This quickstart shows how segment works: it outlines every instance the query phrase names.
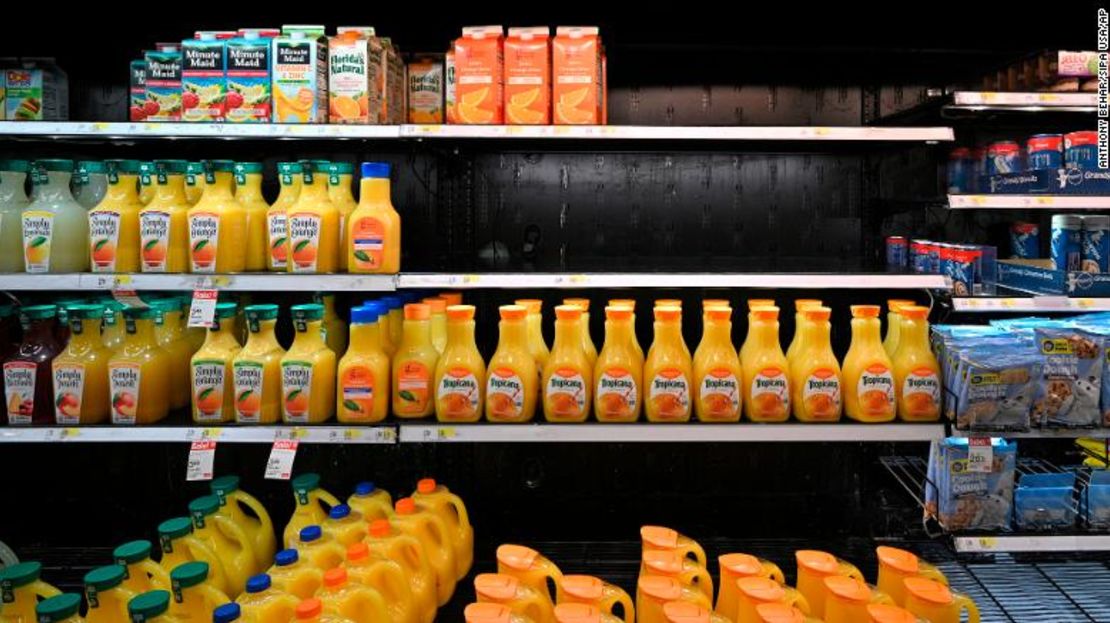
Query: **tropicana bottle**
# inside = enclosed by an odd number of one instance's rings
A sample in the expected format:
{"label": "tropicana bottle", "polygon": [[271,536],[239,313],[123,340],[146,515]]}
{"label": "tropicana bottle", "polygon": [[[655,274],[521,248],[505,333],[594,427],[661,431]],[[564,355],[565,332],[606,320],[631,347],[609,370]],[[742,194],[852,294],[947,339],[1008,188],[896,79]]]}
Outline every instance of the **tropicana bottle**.
{"label": "tropicana bottle", "polygon": [[924,422],[938,421],[940,414],[940,395],[939,366],[929,344],[928,307],[910,305],[899,308],[901,323],[898,347],[892,359],[899,418],[905,421]]}
{"label": "tropicana bottle", "polygon": [[288,269],[288,246],[287,211],[297,202],[302,185],[303,168],[301,164],[296,162],[280,162],[277,166],[280,189],[278,197],[268,210],[266,215],[267,247],[267,270],[285,273]]}
{"label": "tropicana bottle", "polygon": [[246,260],[245,271],[261,271],[267,268],[268,249],[267,242],[267,214],[270,208],[263,195],[261,188],[263,173],[262,162],[237,162],[234,167],[235,177],[235,198],[244,208],[246,215]]}
{"label": "tropicana bottle", "polygon": [[276,339],[275,330],[279,309],[276,304],[248,305],[244,310],[249,332],[247,342],[232,361],[235,399],[235,418],[237,423],[272,424],[281,420],[282,412],[281,375],[281,359],[286,352]]}
{"label": "tropicana bottle", "polygon": [[287,423],[317,423],[327,421],[333,416],[335,408],[336,354],[325,343],[322,334],[323,306],[316,304],[296,305],[291,308],[295,332],[294,342],[281,360],[283,408],[283,421]]}
{"label": "tropicana bottle", "polygon": [[368,303],[351,310],[350,338],[348,350],[338,362],[337,406],[338,420],[344,423],[365,423],[380,422],[388,415],[390,404],[390,362],[381,345],[379,319],[385,310],[379,303]]}
{"label": "tropicana bottle", "polygon": [[589,313],[590,301],[586,298],[568,298],[563,301],[564,305],[576,305],[581,309],[582,313],[580,325],[581,340],[584,353],[586,355],[591,367],[596,363],[598,352],[592,340],[590,333],[590,317]]}
{"label": "tropicana bottle", "polygon": [[348,265],[347,222],[351,213],[357,208],[357,202],[352,192],[353,165],[346,162],[331,162],[328,168],[328,194],[331,201],[338,211],[339,219],[339,270],[346,272]]}
{"label": "tropicana bottle", "polygon": [[8,227],[0,227],[0,272],[20,272],[24,271],[23,242],[20,227],[16,225],[20,222],[22,212],[30,203],[24,189],[25,180],[30,169],[30,163],[25,160],[0,160],[0,223],[7,222]]}
{"label": "tropicana bottle", "polygon": [[543,375],[541,387],[545,418],[550,422],[581,422],[587,420],[592,402],[592,381],[593,367],[583,347],[582,326],[582,306],[577,304],[556,306],[555,341]]}
{"label": "tropicana bottle", "polygon": [[89,226],[89,244],[92,273],[139,272],[139,213],[143,206],[137,191],[139,164],[138,160],[107,160],[109,185],[106,195],[96,207],[88,212]]}
{"label": "tropicana bottle", "polygon": [[692,394],[690,385],[693,378],[692,360],[682,335],[682,311],[680,307],[668,305],[654,307],[654,339],[648,353],[644,368],[644,408],[648,420],[654,422],[685,422],[690,419]]}
{"label": "tropicana bottle", "polygon": [[906,299],[888,299],[887,329],[883,342],[883,348],[892,359],[897,350],[899,342],[901,321],[901,317],[899,311],[902,307],[907,306],[916,305],[914,301]]}
{"label": "tropicana bottle", "polygon": [[143,272],[160,273],[185,273],[189,267],[189,240],[187,218],[189,206],[185,193],[184,177],[188,163],[183,160],[159,160],[154,162],[156,186],[154,198],[139,212],[139,222],[141,253],[141,268]]}
{"label": "tropicana bottle", "polygon": [[433,374],[438,360],[438,353],[432,344],[430,332],[430,307],[426,304],[417,303],[404,305],[404,321],[402,338],[392,362],[392,399],[394,416],[405,418],[420,418],[430,416],[434,410]]}
{"label": "tropicana bottle", "polygon": [[731,340],[731,308],[727,306],[707,306],[703,310],[703,337],[696,350],[693,358],[694,400],[695,415],[700,422],[734,422],[740,419],[742,403],[741,383],[742,375],[739,358]]}
{"label": "tropicana bottle", "polygon": [[635,316],[636,301],[632,299],[610,299],[607,306],[614,307],[626,307],[632,311],[631,321],[632,337],[632,345],[636,351],[640,359],[643,360],[645,356],[643,349],[636,336],[636,314]]}
{"label": "tropicana bottle", "polygon": [[805,422],[830,422],[839,420],[841,415],[843,382],[840,365],[831,347],[830,334],[831,328],[829,320],[832,312],[828,307],[807,307],[803,312],[804,321],[802,343],[795,359],[791,364],[790,382],[795,415],[798,420]]}
{"label": "tropicana bottle", "polygon": [[746,355],[750,348],[750,341],[752,337],[750,329],[753,319],[752,310],[758,307],[775,307],[775,303],[773,299],[747,299],[748,315],[748,327],[749,329],[741,346],[738,350],[738,354],[743,365]]}
{"label": "tropicana bottle", "polygon": [[481,419],[483,410],[486,375],[485,363],[476,345],[475,336],[474,305],[458,305],[446,308],[446,345],[437,362],[434,381],[437,419],[442,422],[475,422]]}
{"label": "tropicana bottle", "polygon": [[879,305],[852,305],[851,310],[853,318],[851,322],[852,332],[851,344],[843,362],[843,394],[845,415],[855,420],[866,422],[887,422],[895,419],[896,407],[892,362],[883,348],[880,337]]}
{"label": "tropicana bottle", "polygon": [[246,264],[246,213],[242,205],[235,198],[232,191],[234,162],[229,160],[205,160],[205,189],[200,199],[187,213],[190,249],[190,271],[194,273],[221,273],[242,272]]}
{"label": "tropicana bottle", "polygon": [[337,270],[339,251],[338,212],[328,196],[327,168],[331,162],[320,160],[302,160],[302,187],[296,202],[287,211],[286,216],[289,235],[289,253],[288,273],[332,273]]}
{"label": "tropicana bottle", "polygon": [[789,365],[779,343],[779,308],[771,306],[760,306],[751,308],[748,335],[745,342],[747,349],[740,361],[743,375],[743,403],[748,419],[757,422],[784,422],[790,417],[790,390]]}
{"label": "tropicana bottle", "polygon": [[528,347],[526,321],[527,309],[518,305],[504,305],[499,307],[499,341],[495,352],[491,358],[487,370],[485,412],[487,421],[506,423],[527,422],[533,420],[540,379],[537,370],[537,364],[533,354]]}
{"label": "tropicana bottle", "polygon": [[234,320],[237,310],[237,304],[233,302],[221,302],[216,305],[215,313],[204,343],[191,359],[192,417],[196,423],[215,423],[228,422],[234,419],[236,397],[233,390],[232,361],[241,349],[234,333]]}
{"label": "tropicana bottle", "polygon": [[519,299],[514,301],[515,305],[526,307],[527,313],[526,323],[528,348],[536,361],[537,372],[542,376],[543,367],[550,356],[550,352],[542,333],[542,301],[538,299]]}
{"label": "tropicana bottle", "polygon": [[609,305],[606,309],[605,336],[603,346],[594,369],[595,388],[594,412],[599,422],[633,422],[639,418],[642,400],[643,356],[634,346],[635,340],[633,324],[633,312],[631,307]]}
{"label": "tropicana bottle", "polygon": [[795,330],[791,341],[785,353],[788,361],[792,367],[796,356],[802,349],[804,345],[805,329],[806,321],[803,311],[809,308],[822,306],[822,301],[815,299],[797,299],[795,302]]}
{"label": "tropicana bottle", "polygon": [[87,271],[89,267],[88,238],[88,213],[73,197],[70,190],[70,181],[73,171],[73,161],[60,159],[35,160],[32,166],[33,200],[22,213],[21,222],[25,272],[30,273],[75,273]]}
{"label": "tropicana bottle", "polygon": [[348,255],[348,271],[352,273],[372,273],[393,274],[399,272],[400,264],[401,219],[391,202],[390,175],[389,163],[365,162],[361,166],[361,175],[359,204],[347,220],[347,245],[345,251]]}

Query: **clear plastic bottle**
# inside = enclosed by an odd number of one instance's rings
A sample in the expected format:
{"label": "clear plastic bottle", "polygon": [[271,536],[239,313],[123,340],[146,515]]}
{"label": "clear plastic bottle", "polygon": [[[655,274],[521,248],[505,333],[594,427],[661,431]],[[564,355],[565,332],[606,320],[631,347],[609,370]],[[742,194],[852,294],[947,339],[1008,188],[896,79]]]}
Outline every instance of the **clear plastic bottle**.
{"label": "clear plastic bottle", "polygon": [[107,191],[108,184],[107,167],[103,161],[78,161],[75,174],[72,180],[72,188],[75,200],[87,209],[91,209],[101,202]]}
{"label": "clear plastic bottle", "polygon": [[347,241],[347,222],[351,214],[358,205],[352,191],[353,165],[346,162],[332,162],[328,168],[328,194],[339,215],[339,238],[340,242],[339,265],[339,272],[346,272],[348,264]]}
{"label": "clear plastic bottle", "polygon": [[20,319],[23,329],[23,340],[17,349],[3,364],[5,400],[8,424],[25,424],[46,425],[55,424],[55,406],[53,402],[52,374],[52,361],[63,349],[57,339],[56,322],[56,307],[52,305],[36,305],[20,308]]}
{"label": "clear plastic bottle", "polygon": [[26,176],[30,170],[30,162],[23,160],[0,160],[0,272],[20,272],[24,271],[23,241],[20,225],[21,213],[30,203],[25,191]]}
{"label": "clear plastic bottle", "polygon": [[88,242],[92,271],[100,273],[125,273],[138,272],[140,267],[139,214],[143,207],[137,189],[140,163],[136,160],[107,160],[109,187],[103,200],[94,208],[88,212],[90,238]]}
{"label": "clear plastic bottle", "polygon": [[25,271],[29,273],[65,273],[86,272],[89,267],[88,236],[88,212],[72,196],[70,185],[74,165],[72,160],[51,159],[35,161],[32,173],[36,191],[34,201],[22,212],[22,230]]}

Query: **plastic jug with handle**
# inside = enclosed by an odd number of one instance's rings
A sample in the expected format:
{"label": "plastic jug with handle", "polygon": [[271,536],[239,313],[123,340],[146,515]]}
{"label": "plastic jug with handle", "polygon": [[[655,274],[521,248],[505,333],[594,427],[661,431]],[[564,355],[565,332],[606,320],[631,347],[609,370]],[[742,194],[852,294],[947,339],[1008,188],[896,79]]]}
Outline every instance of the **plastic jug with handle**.
{"label": "plastic jug with handle", "polygon": [[371,553],[379,555],[399,565],[407,578],[421,623],[430,623],[434,620],[437,606],[436,579],[421,543],[416,539],[396,529],[388,520],[381,519],[370,522],[369,535],[365,542]]}
{"label": "plastic jug with handle", "polygon": [[127,603],[138,594],[123,585],[126,575],[125,567],[118,565],[110,565],[91,570],[84,577],[84,584],[87,607],[85,621],[93,623],[116,623],[127,620]]}
{"label": "plastic jug with handle", "polygon": [[230,475],[216,478],[210,482],[210,490],[220,501],[219,515],[227,517],[242,529],[251,539],[253,553],[257,564],[256,569],[265,568],[272,560],[276,550],[276,542],[272,521],[264,506],[254,497],[240,489],[240,480],[238,476]]}
{"label": "plastic jug with handle", "polygon": [[307,561],[301,560],[296,549],[287,549],[278,552],[275,556],[275,564],[268,571],[272,585],[275,589],[292,595],[300,599],[307,599],[316,594],[323,582],[323,572]]}
{"label": "plastic jug with handle", "polygon": [[835,575],[824,578],[823,582],[826,590],[824,601],[824,619],[826,623],[853,623],[866,620],[867,616],[866,606],[872,603],[894,604],[889,596],[871,587],[861,580],[844,576]]}
{"label": "plastic jug with handle", "polygon": [[677,579],[668,577],[649,575],[643,575],[638,579],[636,602],[635,606],[638,623],[667,623],[664,613],[664,605],[670,602],[680,601],[692,603],[707,609],[711,608],[711,601],[702,591],[683,586]]}
{"label": "plastic jug with handle", "polygon": [[324,604],[319,598],[310,598],[301,602],[297,607],[295,611],[294,620],[297,623],[354,623],[354,622],[340,615],[324,610]]}
{"label": "plastic jug with handle", "polygon": [[824,616],[824,599],[826,590],[823,582],[826,577],[837,575],[843,575],[863,581],[864,576],[857,567],[826,552],[814,550],[800,550],[795,553],[797,565],[797,590],[804,595],[810,606],[809,611],[813,616],[820,617]]}
{"label": "plastic jug with handle", "polygon": [[718,557],[720,583],[715,608],[716,612],[730,617],[736,613],[738,594],[737,580],[746,577],[762,577],[771,579],[781,584],[785,583],[783,572],[778,566],[769,561],[763,560],[751,555],[742,553],[729,553]]}
{"label": "plastic jug with handle", "polygon": [[347,571],[350,581],[370,587],[378,591],[385,600],[391,613],[390,623],[420,623],[420,614],[409,583],[400,565],[376,553],[372,553],[365,543],[360,542],[347,547],[346,560],[343,565]]}
{"label": "plastic jug with handle", "polygon": [[[305,473],[297,476],[291,481],[296,503],[293,514],[283,533],[283,541],[286,547],[291,547],[298,537],[300,530],[304,527],[310,525],[320,525],[327,517],[327,509],[340,503],[335,496],[320,488],[320,475],[315,473]],[[327,505],[326,510],[321,504]]]}
{"label": "plastic jug with handle", "polygon": [[942,572],[934,566],[920,559],[912,553],[905,550],[887,546],[878,546],[876,550],[878,560],[877,583],[878,589],[891,597],[896,604],[900,605],[905,602],[905,590],[904,579],[912,577],[924,577],[948,585],[947,580]]}
{"label": "plastic jug with handle", "polygon": [[497,565],[497,573],[511,575],[546,597],[552,605],[556,601],[552,591],[561,585],[563,574],[554,563],[535,550],[521,545],[505,544],[498,547],[496,551]]}
{"label": "plastic jug with handle", "polygon": [[391,620],[391,615],[385,600],[379,592],[371,587],[356,583],[350,581],[346,570],[343,566],[328,570],[324,575],[324,585],[316,595],[323,603],[325,611],[348,619],[354,623],[378,623]]}
{"label": "plastic jug with handle", "polygon": [[324,532],[320,526],[313,525],[302,528],[298,540],[294,545],[301,559],[323,572],[331,569],[342,563],[346,550],[329,534]]}
{"label": "plastic jug with handle", "polygon": [[554,613],[556,623],[621,623],[621,619],[603,612],[599,609],[591,605],[582,603],[563,603],[555,606]]}
{"label": "plastic jug with handle", "polygon": [[359,512],[354,511],[346,504],[339,504],[330,508],[328,517],[321,527],[336,542],[345,548],[355,543],[362,542],[367,534],[367,523]]}
{"label": "plastic jug with handle", "polygon": [[412,497],[418,505],[425,506],[440,516],[446,524],[454,547],[456,568],[456,577],[460,580],[469,573],[473,561],[474,533],[465,504],[461,498],[453,493],[444,485],[431,478],[425,478],[418,481],[417,488]]}
{"label": "plastic jug with handle", "polygon": [[347,500],[347,505],[360,514],[366,522],[371,522],[378,519],[389,519],[394,515],[392,497],[387,490],[377,488],[373,482],[365,481],[357,484],[354,492]]}
{"label": "plastic jug with handle", "polygon": [[471,603],[464,610],[464,617],[465,623],[537,623],[529,617],[513,613],[508,607],[502,604],[488,603]]}
{"label": "plastic jug with handle", "polygon": [[974,601],[968,595],[952,592],[946,585],[924,578],[917,577],[904,579],[906,591],[904,607],[910,612],[932,623],[960,623],[962,612],[966,610],[968,623],[980,623],[980,614]]}
{"label": "plastic jug with handle", "polygon": [[179,623],[178,619],[169,612],[171,597],[170,592],[165,590],[153,590],[135,597],[128,604],[128,614],[132,623]]}
{"label": "plastic jug with handle", "polygon": [[864,620],[871,623],[928,623],[902,607],[883,604],[871,604],[866,607],[868,618]]}
{"label": "plastic jug with handle", "polygon": [[210,546],[195,535],[191,519],[184,517],[167,520],[158,526],[160,543],[163,554],[159,563],[168,578],[173,569],[182,564],[201,559],[209,564],[209,572],[212,584],[226,593],[229,589],[229,581],[220,558],[216,554]]}
{"label": "plastic jug with handle", "polygon": [[400,531],[413,537],[422,543],[430,565],[435,573],[437,598],[438,605],[442,606],[449,601],[457,582],[457,569],[453,544],[450,532],[445,522],[436,514],[411,498],[403,498],[394,505],[396,514],[391,523]]}
{"label": "plastic jug with handle", "polygon": [[656,550],[675,551],[687,558],[691,558],[704,568],[706,567],[706,556],[704,550],[696,541],[680,534],[675,530],[660,526],[642,526],[640,532],[642,543],[642,551]]}
{"label": "plastic jug with handle", "polygon": [[113,557],[118,564],[124,567],[126,572],[123,585],[137,595],[155,589],[168,589],[170,585],[169,574],[158,564],[151,559],[152,544],[146,540],[135,540],[119,546],[113,552]]}
{"label": "plastic jug with handle", "polygon": [[780,603],[769,603],[757,605],[756,610],[759,623],[824,623],[816,619],[806,616],[802,611],[795,607],[788,604]]}
{"label": "plastic jug with handle", "polygon": [[479,603],[496,603],[508,606],[513,613],[524,615],[539,623],[554,623],[554,608],[547,598],[533,588],[519,581],[516,577],[505,574],[494,574],[486,573],[475,576],[474,583],[476,598]]}
{"label": "plastic jug with handle", "polygon": [[658,575],[678,579],[684,586],[702,591],[712,602],[713,594],[713,581],[708,571],[703,567],[674,550],[651,550],[642,552],[640,575]]}
{"label": "plastic jug with handle", "polygon": [[247,578],[254,573],[256,563],[250,539],[238,525],[225,517],[217,515],[219,508],[219,501],[216,496],[210,495],[193,500],[189,505],[189,511],[193,521],[194,532],[198,539],[207,544],[220,560],[228,581],[228,589],[225,593],[236,596],[244,589]]}
{"label": "plastic jug with handle", "polygon": [[172,615],[182,621],[190,621],[198,623],[206,623],[211,620],[211,613],[216,607],[230,601],[227,595],[207,582],[209,570],[207,563],[200,561],[181,564],[170,573],[173,599],[170,609]]}
{"label": "plastic jug with handle", "polygon": [[273,586],[271,578],[268,574],[258,574],[248,579],[245,592],[238,597],[237,601],[242,613],[242,618],[251,623],[287,623],[293,619],[298,601],[296,596],[282,591]]}
{"label": "plastic jug with handle", "polygon": [[737,609],[732,619],[737,623],[759,623],[760,619],[757,608],[764,604],[785,604],[796,608],[805,614],[811,612],[810,605],[801,592],[763,577],[747,577],[736,580],[738,591]]}
{"label": "plastic jug with handle", "polygon": [[635,622],[635,608],[631,597],[621,588],[595,577],[586,575],[565,575],[559,583],[557,599],[558,603],[587,604],[596,608],[606,616],[612,615],[615,619],[619,608],[620,619],[627,623]]}
{"label": "plastic jug with handle", "polygon": [[693,603],[681,601],[664,603],[663,610],[664,618],[666,623],[733,623],[730,618],[720,615],[706,607]]}
{"label": "plastic jug with handle", "polygon": [[35,610],[39,600],[59,595],[60,591],[40,579],[41,562],[24,562],[0,569],[0,594],[2,598],[0,610],[0,623],[33,623],[35,619]]}
{"label": "plastic jug with handle", "polygon": [[79,612],[82,600],[80,595],[73,593],[63,593],[39,602],[36,608],[36,622],[41,623],[83,623],[84,619],[80,616]]}

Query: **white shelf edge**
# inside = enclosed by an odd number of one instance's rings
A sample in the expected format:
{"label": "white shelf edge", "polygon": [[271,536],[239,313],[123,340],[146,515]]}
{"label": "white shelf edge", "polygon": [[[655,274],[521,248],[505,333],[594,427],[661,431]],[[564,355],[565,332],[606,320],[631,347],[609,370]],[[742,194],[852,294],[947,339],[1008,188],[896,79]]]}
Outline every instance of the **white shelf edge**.
{"label": "white shelf edge", "polygon": [[1058,195],[1036,194],[1026,195],[986,194],[948,194],[948,209],[1043,209],[1047,210],[1068,209],[1110,209],[1110,196],[1082,195]]}
{"label": "white shelf edge", "polygon": [[188,442],[208,439],[223,443],[271,443],[276,440],[296,440],[306,443],[364,444],[391,444],[396,442],[396,428],[392,426],[362,426],[323,425],[319,426],[212,426],[208,427],[138,426],[36,427],[5,427],[0,430],[0,443],[21,443],[56,442],[71,443],[84,442],[95,443],[112,442],[121,443]]}
{"label": "white shelf edge", "polygon": [[607,288],[691,288],[696,287],[719,288],[739,288],[900,289],[946,289],[950,287],[946,279],[938,275],[900,274],[867,274],[745,273],[499,273],[456,274],[452,273],[403,273],[398,276],[397,287],[402,288],[518,288],[524,287],[569,289],[598,287]]}
{"label": "white shelf edge", "polygon": [[187,274],[94,274],[90,273],[74,274],[33,274],[9,273],[0,275],[0,290],[106,290],[121,289],[144,290],[189,290],[201,288],[215,288],[230,291],[394,291],[396,278],[392,275],[329,274],[311,275],[264,273],[213,275]]}
{"label": "white shelf edge", "polygon": [[1043,429],[1032,429],[1028,431],[993,431],[983,432],[952,429],[951,436],[963,438],[988,436],[1009,439],[1033,439],[1046,438],[1063,439],[1094,438],[1098,439],[1110,438],[1110,429],[1094,428],[1047,428]]}
{"label": "white shelf edge", "polygon": [[856,424],[852,423],[820,424],[789,423],[785,424],[718,424],[702,423],[680,424],[645,423],[617,424],[586,423],[574,424],[495,424],[481,423],[468,425],[432,424],[399,424],[400,443],[483,442],[524,443],[561,442],[609,443],[628,442],[898,442],[929,441],[942,438],[944,433],[942,424]]}
{"label": "white shelf edge", "polygon": [[971,313],[1004,312],[1067,312],[1110,311],[1110,298],[1071,297],[1053,296],[1032,296],[1028,297],[970,298],[952,298],[953,311]]}
{"label": "white shelf edge", "polygon": [[954,546],[957,552],[962,553],[1031,552],[1067,552],[1090,551],[1110,551],[1110,535],[1021,535],[999,535],[995,536],[959,536],[953,537]]}
{"label": "white shelf edge", "polygon": [[286,139],[309,138],[395,139],[401,137],[401,125],[283,124],[260,123],[256,124],[219,123],[141,122],[23,122],[7,121],[0,123],[0,135],[42,138],[95,137],[110,138],[233,138]]}
{"label": "white shelf edge", "polygon": [[1008,108],[1013,107],[1022,108],[1037,107],[1049,110],[1056,108],[1090,108],[1094,110],[1097,106],[1097,93],[1091,92],[990,92],[958,91],[953,94],[953,104],[957,106],[980,106],[990,108]]}

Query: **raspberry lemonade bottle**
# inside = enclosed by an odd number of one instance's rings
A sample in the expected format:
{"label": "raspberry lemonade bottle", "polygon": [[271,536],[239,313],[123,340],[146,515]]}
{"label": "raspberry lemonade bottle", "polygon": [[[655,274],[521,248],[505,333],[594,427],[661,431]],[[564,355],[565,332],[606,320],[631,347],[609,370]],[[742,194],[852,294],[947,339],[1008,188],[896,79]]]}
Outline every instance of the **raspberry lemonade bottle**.
{"label": "raspberry lemonade bottle", "polygon": [[244,208],[246,215],[246,258],[245,271],[261,271],[266,269],[268,252],[267,241],[267,216],[270,206],[266,201],[261,190],[263,167],[261,162],[237,162],[234,167],[235,179],[235,198]]}
{"label": "raspberry lemonade bottle", "polygon": [[25,272],[30,273],[70,273],[87,271],[89,266],[88,239],[88,213],[73,197],[69,188],[74,166],[72,160],[51,159],[35,161],[32,166],[33,200],[21,214],[21,224]]}
{"label": "raspberry lemonade bottle", "polygon": [[802,344],[796,358],[791,365],[790,381],[795,415],[802,422],[829,422],[839,420],[841,415],[841,390],[843,382],[839,363],[832,350],[830,339],[830,321],[831,311],[828,307],[807,307],[803,312],[804,319]]}
{"label": "raspberry lemonade bottle", "polygon": [[286,423],[317,423],[329,420],[334,413],[335,405],[336,353],[326,345],[321,331],[324,309],[320,304],[295,305],[291,309],[295,332],[294,343],[281,359],[282,381],[283,419]]}
{"label": "raspberry lemonade bottle", "polygon": [[159,312],[151,307],[132,307],[124,310],[126,334],[123,346],[113,354],[108,365],[113,424],[150,424],[165,418],[168,412],[169,402],[167,398],[170,386],[170,357],[167,351],[158,345],[155,334],[154,321]]}
{"label": "raspberry lemonade bottle", "polygon": [[551,422],[581,422],[587,419],[592,401],[592,366],[583,346],[582,305],[568,305],[556,306],[555,339],[551,354],[544,371],[541,386],[545,418]]}
{"label": "raspberry lemonade bottle", "polygon": [[742,399],[740,388],[741,370],[739,359],[731,340],[731,308],[726,305],[704,307],[703,314],[703,336],[693,357],[694,407],[696,419],[706,422],[735,422],[740,419]]}
{"label": "raspberry lemonade bottle", "polygon": [[242,348],[235,336],[236,302],[221,302],[216,305],[215,313],[204,343],[190,360],[192,397],[192,416],[196,423],[228,422],[234,418],[236,398],[233,388],[233,360]]}
{"label": "raspberry lemonade bottle", "polygon": [[497,348],[489,362],[487,373],[485,411],[487,421],[503,423],[528,422],[533,420],[540,379],[535,358],[529,347],[526,319],[528,309],[519,305],[505,305],[500,307],[499,340]]}
{"label": "raspberry lemonade bottle", "polygon": [[63,348],[57,340],[56,319],[56,307],[52,305],[23,306],[20,310],[20,320],[23,330],[23,340],[15,351],[3,364],[5,397],[8,423],[14,425],[23,425],[27,424],[46,425],[54,423],[55,407],[53,403],[52,372],[51,362]]}
{"label": "raspberry lemonade bottle", "polygon": [[743,375],[743,403],[748,419],[757,422],[784,422],[790,417],[790,395],[789,365],[779,343],[779,308],[772,306],[758,306],[751,309],[748,335],[744,344],[748,349],[741,358],[741,368]]}
{"label": "raspberry lemonade bottle", "polygon": [[357,207],[357,202],[352,191],[353,174],[354,168],[352,164],[345,162],[334,162],[329,164],[327,171],[328,177],[328,192],[329,198],[338,211],[339,247],[340,251],[338,261],[339,270],[344,273],[348,267],[348,239],[347,224],[350,216]]}
{"label": "raspberry lemonade bottle", "polygon": [[100,331],[104,310],[101,304],[78,304],[67,307],[71,337],[65,350],[52,361],[55,422],[60,425],[91,424],[107,421],[109,415],[108,376],[107,364],[112,353],[101,340]]}
{"label": "raspberry lemonade bottle", "polygon": [[183,273],[188,271],[189,243],[187,216],[189,205],[186,197],[184,179],[188,163],[183,160],[159,160],[154,162],[154,198],[139,212],[139,222],[142,272],[159,273]]}
{"label": "raspberry lemonade bottle", "polygon": [[843,362],[843,394],[845,415],[855,420],[866,422],[887,422],[894,419],[896,407],[892,362],[883,348],[880,338],[879,305],[856,305],[851,307],[853,318],[851,322],[852,334],[851,344]]}
{"label": "raspberry lemonade bottle", "polygon": [[430,332],[430,307],[422,302],[404,305],[404,318],[402,336],[392,363],[392,403],[394,415],[404,418],[420,418],[430,416],[434,410],[433,374],[438,360],[438,353],[432,343]]}
{"label": "raspberry lemonade bottle", "polygon": [[644,390],[645,412],[648,420],[654,422],[686,422],[691,418],[691,383],[693,376],[691,357],[683,339],[681,329],[682,312],[680,307],[672,305],[655,306],[654,339],[649,351],[644,368]]}
{"label": "raspberry lemonade bottle", "polygon": [[244,208],[235,198],[232,192],[234,162],[229,160],[205,160],[205,185],[204,192],[200,199],[187,213],[189,234],[191,273],[220,273],[243,272],[246,262],[246,214]]}
{"label": "raspberry lemonade bottle", "polygon": [[235,418],[238,423],[270,424],[280,421],[282,413],[281,372],[280,361],[285,352],[276,339],[275,330],[279,309],[276,304],[248,305],[244,310],[249,332],[247,342],[232,361],[235,401]]}
{"label": "raspberry lemonade bottle", "polygon": [[338,365],[337,412],[339,421],[346,423],[363,423],[380,422],[388,415],[390,404],[389,388],[390,370],[389,356],[382,350],[380,318],[386,310],[380,303],[368,303],[351,310],[350,345]]}
{"label": "raspberry lemonade bottle", "polygon": [[286,218],[288,233],[288,273],[334,273],[338,266],[339,245],[338,224],[338,211],[328,196],[328,178],[327,169],[331,163],[321,160],[301,161],[302,173],[302,187],[297,200],[287,211]]}
{"label": "raspberry lemonade bottle", "polygon": [[288,248],[287,211],[297,202],[302,186],[303,166],[296,162],[281,162],[277,165],[280,188],[279,195],[266,213],[268,254],[267,270],[285,273],[288,269]]}
{"label": "raspberry lemonade bottle", "polygon": [[477,348],[475,338],[475,307],[470,305],[454,305],[446,308],[446,346],[436,365],[435,379],[437,419],[442,422],[475,422],[481,419],[483,409],[486,374],[485,362]]}
{"label": "raspberry lemonade bottle", "polygon": [[914,305],[900,307],[898,313],[901,317],[898,348],[892,359],[899,418],[906,421],[924,422],[937,421],[940,415],[939,403],[940,399],[939,365],[929,346],[928,308]]}
{"label": "raspberry lemonade bottle", "polygon": [[388,163],[364,162],[361,166],[360,196],[358,205],[347,220],[346,245],[343,252],[347,255],[347,268],[350,273],[372,273],[393,274],[399,272],[401,223],[399,215],[391,203],[390,168]]}
{"label": "raspberry lemonade bottle", "polygon": [[102,273],[127,272],[139,272],[139,213],[143,206],[137,191],[140,163],[136,160],[107,160],[107,165],[109,185],[105,196],[97,206],[88,212],[89,228],[89,246],[92,271]]}
{"label": "raspberry lemonade bottle", "polygon": [[634,346],[635,340],[632,307],[610,305],[605,308],[605,339],[595,367],[593,377],[596,383],[594,395],[594,412],[598,420],[604,422],[633,422],[639,418],[642,399],[643,356]]}

